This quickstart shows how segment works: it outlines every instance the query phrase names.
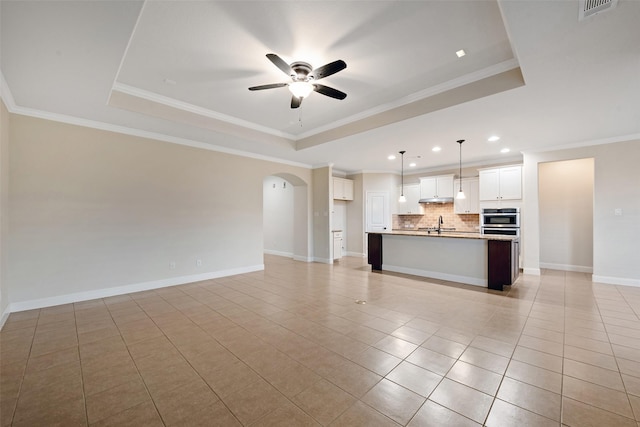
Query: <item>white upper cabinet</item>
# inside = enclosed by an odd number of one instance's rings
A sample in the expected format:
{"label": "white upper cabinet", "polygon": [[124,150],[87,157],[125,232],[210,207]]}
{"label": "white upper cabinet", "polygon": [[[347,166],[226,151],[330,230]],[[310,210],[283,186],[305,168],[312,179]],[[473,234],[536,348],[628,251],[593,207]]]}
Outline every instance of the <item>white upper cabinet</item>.
{"label": "white upper cabinet", "polygon": [[517,200],[522,198],[522,169],[521,165],[497,168],[479,170],[479,197],[480,201],[513,200]]}
{"label": "white upper cabinet", "polygon": [[[465,195],[465,199],[454,199],[454,213],[459,214],[476,214],[480,213],[479,200],[479,178],[464,178],[462,181],[462,188]],[[454,187],[455,186],[454,190],[456,194],[460,188],[460,181],[459,179],[455,181]]]}
{"label": "white upper cabinet", "polygon": [[346,200],[354,200],[354,184],[353,180],[346,179],[337,177],[333,177],[333,199]]}
{"label": "white upper cabinet", "polygon": [[[399,202],[397,204],[397,210],[398,214],[424,214],[423,207],[419,204],[420,194],[420,184],[410,184],[408,185],[404,185],[404,194],[407,201],[403,203]],[[401,194],[402,189],[400,187],[397,194]]]}
{"label": "white upper cabinet", "polygon": [[454,175],[444,175],[442,176],[437,176],[420,178],[420,199],[446,198],[452,198],[454,195],[453,183],[454,179]]}

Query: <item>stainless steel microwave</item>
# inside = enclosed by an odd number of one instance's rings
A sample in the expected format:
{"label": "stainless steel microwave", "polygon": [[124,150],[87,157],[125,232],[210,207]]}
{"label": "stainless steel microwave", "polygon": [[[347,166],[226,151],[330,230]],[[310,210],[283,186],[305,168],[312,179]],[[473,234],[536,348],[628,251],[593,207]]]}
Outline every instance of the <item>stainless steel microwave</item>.
{"label": "stainless steel microwave", "polygon": [[500,228],[520,228],[520,213],[519,208],[486,208],[482,210],[481,227]]}

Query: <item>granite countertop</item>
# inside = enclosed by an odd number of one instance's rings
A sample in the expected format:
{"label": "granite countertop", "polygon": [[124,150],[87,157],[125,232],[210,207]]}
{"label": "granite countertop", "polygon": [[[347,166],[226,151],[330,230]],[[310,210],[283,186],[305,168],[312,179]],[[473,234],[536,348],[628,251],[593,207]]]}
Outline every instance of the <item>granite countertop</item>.
{"label": "granite countertop", "polygon": [[506,241],[518,240],[518,237],[514,236],[494,235],[483,235],[479,232],[448,231],[444,231],[439,234],[435,231],[427,232],[428,231],[413,230],[395,229],[391,231],[380,232],[376,234],[391,235],[398,235],[424,237],[447,238],[475,239],[484,240],[508,240]]}

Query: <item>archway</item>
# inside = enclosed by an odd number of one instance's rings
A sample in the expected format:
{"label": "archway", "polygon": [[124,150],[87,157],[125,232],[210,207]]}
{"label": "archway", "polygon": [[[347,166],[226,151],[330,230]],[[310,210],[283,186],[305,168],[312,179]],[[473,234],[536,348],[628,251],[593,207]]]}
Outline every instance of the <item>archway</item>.
{"label": "archway", "polygon": [[311,240],[311,224],[308,188],[308,184],[296,175],[285,173],[279,173],[263,178],[263,223],[264,249],[265,253],[289,257],[294,259],[308,262],[312,261]]}

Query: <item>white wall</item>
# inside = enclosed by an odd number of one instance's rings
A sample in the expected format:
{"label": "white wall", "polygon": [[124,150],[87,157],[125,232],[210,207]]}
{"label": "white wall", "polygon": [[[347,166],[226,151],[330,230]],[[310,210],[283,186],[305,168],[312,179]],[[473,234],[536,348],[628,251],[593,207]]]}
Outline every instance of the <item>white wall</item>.
{"label": "white wall", "polygon": [[263,191],[264,243],[264,251],[268,253],[284,256],[293,256],[294,248],[294,186],[283,178],[272,176],[264,178]]}
{"label": "white wall", "polygon": [[7,277],[7,266],[6,264],[8,243],[8,204],[9,182],[9,114],[3,102],[0,100],[0,326],[1,328],[8,316],[9,300],[9,289]]}
{"label": "white wall", "polygon": [[[263,268],[263,181],[266,176],[280,174],[298,177],[301,183],[311,183],[311,170],[287,165],[17,115],[10,115],[9,213],[8,292],[13,311],[229,275]],[[311,225],[307,220],[308,233],[300,233],[296,248],[310,248]],[[310,206],[310,195],[300,186],[308,200],[299,202],[301,206]],[[304,253],[301,257],[310,258],[313,253]]]}
{"label": "white wall", "polygon": [[590,158],[574,160],[542,163],[539,164],[539,203],[540,239],[540,267],[545,268],[592,273],[593,267],[593,200],[594,178],[594,161]]}
{"label": "white wall", "polygon": [[[538,171],[540,163],[586,158],[594,158],[593,280],[599,282],[640,286],[640,263],[638,262],[637,245],[640,240],[640,170],[637,163],[640,158],[640,140],[630,141],[548,152],[532,153],[524,153],[524,207],[527,217],[524,223],[523,260],[525,273],[539,274],[540,262],[540,234],[542,225],[539,218]],[[621,209],[622,215],[615,215],[615,209]]]}

